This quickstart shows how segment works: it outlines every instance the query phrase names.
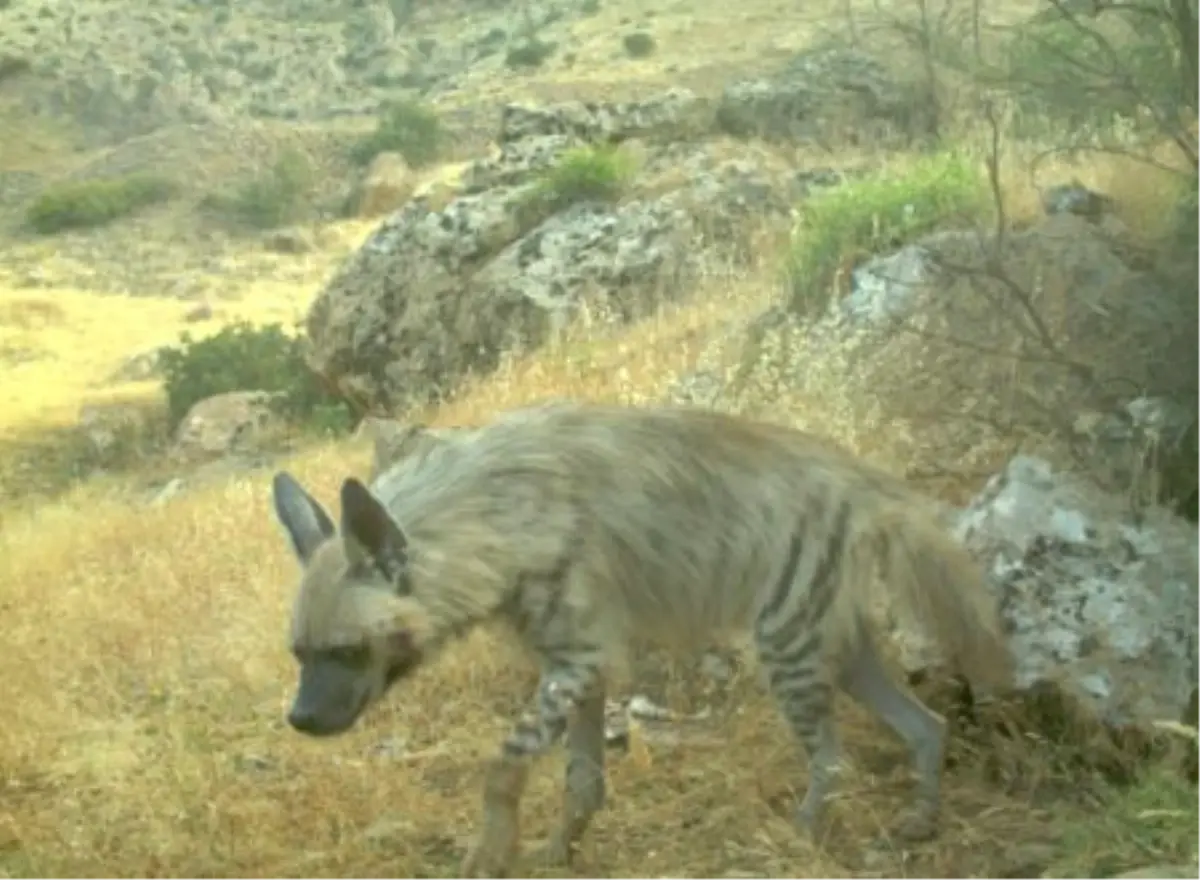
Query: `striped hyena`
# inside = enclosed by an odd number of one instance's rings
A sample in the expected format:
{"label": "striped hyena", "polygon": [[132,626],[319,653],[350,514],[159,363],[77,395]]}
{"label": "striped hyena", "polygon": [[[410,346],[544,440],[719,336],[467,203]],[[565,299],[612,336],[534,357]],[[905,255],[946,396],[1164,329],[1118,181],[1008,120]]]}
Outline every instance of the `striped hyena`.
{"label": "striped hyena", "polygon": [[505,619],[539,658],[542,676],[528,716],[519,721],[486,771],[481,830],[462,868],[467,875],[499,875],[509,868],[518,844],[518,808],[530,761],[565,735],[567,746],[564,819],[551,842],[549,856],[565,862],[605,798],[603,732],[606,677],[634,639],[687,650],[740,631],[750,637],[785,718],[809,756],[811,779],[795,815],[800,827],[816,828],[839,755],[831,704],[837,688],[872,710],[905,740],[919,773],[914,808],[898,833],[920,838],[937,830],[944,721],[891,680],[878,655],[868,613],[877,583],[936,633],[949,659],[974,682],[1005,683],[1011,665],[992,599],[971,556],[940,528],[928,507],[903,484],[819,439],[790,428],[697,409],[558,405],[515,412],[398,461],[368,488],[352,476],[342,484],[340,527],[288,473],[278,473],[273,481],[274,508],[304,569],[294,610],[292,644],[301,672],[289,723],[303,733],[320,737],[347,731],[366,708],[445,643],[485,619]]}

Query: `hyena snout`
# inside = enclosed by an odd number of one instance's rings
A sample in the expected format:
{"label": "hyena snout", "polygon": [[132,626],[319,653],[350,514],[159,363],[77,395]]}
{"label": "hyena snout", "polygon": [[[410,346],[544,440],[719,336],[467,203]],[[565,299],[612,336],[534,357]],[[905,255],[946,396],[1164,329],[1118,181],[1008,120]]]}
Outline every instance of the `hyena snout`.
{"label": "hyena snout", "polygon": [[298,689],[287,717],[289,725],[298,732],[311,736],[330,736],[345,732],[353,726],[369,702],[371,683],[367,676],[332,663],[311,662],[302,664]]}

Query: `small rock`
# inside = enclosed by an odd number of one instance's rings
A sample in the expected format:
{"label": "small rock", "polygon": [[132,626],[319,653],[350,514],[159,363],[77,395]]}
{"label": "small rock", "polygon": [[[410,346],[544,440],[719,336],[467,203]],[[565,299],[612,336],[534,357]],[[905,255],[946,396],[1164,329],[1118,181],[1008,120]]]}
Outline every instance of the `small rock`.
{"label": "small rock", "polygon": [[167,482],[164,486],[157,491],[149,502],[151,506],[157,507],[162,505],[176,496],[184,488],[185,483],[182,478],[176,477]]}
{"label": "small rock", "polygon": [[304,230],[296,228],[275,230],[266,236],[263,243],[265,248],[270,251],[282,254],[297,255],[311,252],[314,248],[314,243],[311,236]]}
{"label": "small rock", "polygon": [[183,319],[186,322],[191,323],[209,320],[213,318],[214,312],[212,306],[207,302],[203,302],[194,306],[184,314]]}
{"label": "small rock", "polygon": [[1094,220],[1113,210],[1114,202],[1109,196],[1090,190],[1077,180],[1070,183],[1051,186],[1041,192],[1041,204],[1046,215],[1065,214],[1072,214]]}
{"label": "small rock", "polygon": [[355,209],[357,217],[368,218],[390,213],[403,206],[412,197],[416,182],[404,158],[397,152],[382,152],[372,160],[359,187]]}
{"label": "small rock", "polygon": [[157,347],[131,356],[111,375],[109,381],[115,383],[144,381],[149,379],[156,378],[161,374],[163,347]]}
{"label": "small rock", "polygon": [[265,432],[279,423],[272,406],[278,395],[260,391],[238,391],[216,395],[200,401],[191,408],[178,427],[173,452],[175,459],[190,460],[225,456],[252,443]]}

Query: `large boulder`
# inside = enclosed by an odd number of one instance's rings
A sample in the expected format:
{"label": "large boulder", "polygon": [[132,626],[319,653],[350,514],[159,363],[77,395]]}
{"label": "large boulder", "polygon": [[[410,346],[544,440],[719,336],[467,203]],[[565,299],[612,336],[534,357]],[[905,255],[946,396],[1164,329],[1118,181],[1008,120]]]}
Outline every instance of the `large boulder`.
{"label": "large boulder", "polygon": [[684,279],[698,263],[691,245],[692,225],[687,213],[651,199],[619,205],[577,204],[526,231],[520,222],[528,188],[520,187],[461,197],[439,212],[428,212],[418,200],[389,219],[323,290],[309,312],[307,328],[312,366],[349,398],[373,411],[394,411],[443,396],[468,375],[493,371],[504,352],[518,352],[542,345],[555,329],[565,326],[587,298],[592,309],[628,320],[685,289]]}
{"label": "large boulder", "polygon": [[[1134,518],[1124,500],[1053,470],[1045,460],[1018,455],[953,520],[956,534],[984,565],[997,596],[1016,663],[1016,688],[1025,690],[1048,683],[1063,689],[1108,724],[1182,719],[1197,688],[1198,558],[1195,526],[1159,508]],[[937,647],[902,625],[895,633],[903,664],[911,671],[936,663]]]}
{"label": "large boulder", "polygon": [[[579,201],[563,206],[539,197],[543,174],[568,147],[672,131],[697,111],[691,93],[672,91],[658,101],[609,105],[571,104],[540,110],[508,107],[498,151],[464,170],[461,194],[442,207],[419,194],[381,225],[317,296],[306,321],[312,367],[363,409],[389,413],[445,397],[468,375],[485,375],[496,368],[504,353],[519,353],[539,347],[580,313],[599,320],[632,321],[689,292],[714,257],[722,262],[749,255],[741,246],[769,217],[786,218],[792,200],[818,181],[759,161],[749,147],[744,157],[715,156],[704,144],[659,144],[643,139],[626,146],[640,172],[620,202]],[[671,153],[671,163],[658,161],[662,153]]]}
{"label": "large boulder", "polygon": [[512,103],[503,106],[498,143],[507,144],[546,136],[567,138],[579,142],[599,143],[618,142],[634,137],[676,140],[691,137],[701,133],[711,126],[713,112],[710,103],[687,89],[674,88],[640,101],[607,103],[575,101],[543,106]]}
{"label": "large boulder", "polygon": [[[720,389],[725,405],[741,409],[775,407],[790,399],[849,409],[846,424],[890,424],[883,456],[905,464],[909,478],[939,480],[948,488],[995,473],[1018,448],[1048,458],[1054,466],[1078,469],[1108,490],[1149,500],[1166,497],[1186,499],[1195,488],[1195,407],[1197,378],[1197,293],[1126,257],[1118,231],[1071,214],[1058,214],[1006,237],[999,247],[990,233],[971,230],[938,231],[893,253],[867,260],[853,270],[851,290],[817,318],[778,306],[720,343],[722,358],[740,363],[733,380]],[[695,397],[707,382],[685,377],[676,396]]]}
{"label": "large boulder", "polygon": [[772,76],[742,80],[727,85],[716,108],[716,122],[723,130],[736,136],[757,137],[775,141],[810,143],[825,145],[836,143],[878,143],[896,139],[910,140],[929,133],[929,101],[898,83],[884,65],[861,52],[835,47],[802,51],[785,68]]}

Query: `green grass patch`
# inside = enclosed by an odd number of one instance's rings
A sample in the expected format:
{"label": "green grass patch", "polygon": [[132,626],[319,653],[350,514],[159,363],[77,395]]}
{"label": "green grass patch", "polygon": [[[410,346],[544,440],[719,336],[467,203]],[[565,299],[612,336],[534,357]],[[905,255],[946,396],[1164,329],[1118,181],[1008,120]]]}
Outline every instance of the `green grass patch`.
{"label": "green grass patch", "polygon": [[622,41],[625,52],[630,58],[645,58],[651,56],[655,51],[657,47],[655,39],[651,34],[639,31],[625,35]]}
{"label": "green grass patch", "polygon": [[532,37],[512,47],[507,51],[505,59],[506,66],[512,69],[535,69],[539,67],[549,58],[553,55],[557,48],[557,44]]}
{"label": "green grass patch", "polygon": [[1065,825],[1058,850],[1059,855],[1044,873],[1044,877],[1111,877],[1123,872],[1152,865],[1173,865],[1194,872],[1197,858],[1197,828],[1200,821],[1196,787],[1175,769],[1161,765],[1151,765],[1130,787],[1102,789],[1100,801],[1088,818]]}
{"label": "green grass patch", "polygon": [[551,210],[560,210],[572,204],[587,201],[616,202],[625,191],[636,170],[632,157],[616,146],[601,146],[579,148],[567,151],[559,160],[538,182],[534,193],[538,201]]}
{"label": "green grass patch", "polygon": [[161,176],[149,174],[130,174],[122,176],[61,183],[49,186],[27,208],[25,218],[30,228],[40,234],[51,234],[66,230],[97,227],[131,215],[146,207],[167,201],[177,190],[173,182]]}
{"label": "green grass patch", "polygon": [[286,332],[280,324],[258,326],[239,321],[206,338],[196,339],[186,333],[181,336],[179,345],[165,349],[161,357],[170,430],[174,430],[190,409],[201,400],[222,393],[251,390],[281,393],[280,413],[296,423],[321,433],[342,433],[353,424],[353,414],[345,402],[330,393],[305,362],[303,340]]}
{"label": "green grass patch", "polygon": [[430,164],[438,158],[444,142],[444,134],[437,114],[427,106],[411,100],[399,100],[384,107],[377,120],[375,130],[353,146],[351,152],[352,160],[364,166],[382,152],[395,152],[401,154],[410,167],[415,168]]}
{"label": "green grass patch", "polygon": [[811,317],[827,307],[830,297],[830,287],[836,272],[848,259],[895,250],[939,228],[975,223],[991,209],[984,171],[962,154],[944,153],[923,158],[914,165],[884,170],[814,195],[800,204],[786,268],[791,310]]}
{"label": "green grass patch", "polygon": [[298,222],[309,204],[314,184],[314,173],[308,157],[297,150],[284,150],[270,168],[241,182],[230,192],[211,195],[205,200],[205,206],[216,213],[232,225],[262,230],[271,229]]}

